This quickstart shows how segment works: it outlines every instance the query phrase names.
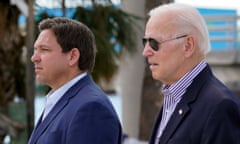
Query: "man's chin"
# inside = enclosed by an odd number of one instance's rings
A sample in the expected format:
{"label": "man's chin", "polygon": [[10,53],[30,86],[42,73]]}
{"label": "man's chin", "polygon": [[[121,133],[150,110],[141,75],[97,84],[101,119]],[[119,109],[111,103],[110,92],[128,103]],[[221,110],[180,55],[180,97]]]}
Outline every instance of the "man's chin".
{"label": "man's chin", "polygon": [[152,72],[152,77],[154,80],[158,80],[156,74],[155,76]]}
{"label": "man's chin", "polygon": [[36,77],[36,82],[37,80],[38,84],[42,85],[46,85],[46,82],[42,79],[40,77]]}

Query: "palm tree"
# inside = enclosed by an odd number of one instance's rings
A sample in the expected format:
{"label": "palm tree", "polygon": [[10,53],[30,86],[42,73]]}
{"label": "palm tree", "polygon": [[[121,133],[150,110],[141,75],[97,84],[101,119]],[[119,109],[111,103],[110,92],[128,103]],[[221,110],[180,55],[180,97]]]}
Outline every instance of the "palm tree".
{"label": "palm tree", "polygon": [[19,123],[15,121],[8,117],[7,112],[8,103],[13,101],[14,97],[17,95],[24,99],[25,97],[25,86],[24,82],[25,72],[24,66],[22,62],[22,47],[24,43],[24,40],[18,28],[18,17],[20,13],[18,9],[14,6],[11,6],[9,0],[4,0],[0,2],[0,7],[1,11],[0,16],[0,32],[1,30],[0,37],[0,143],[1,143],[5,135],[9,134],[14,137],[16,134],[18,128],[22,128],[24,126]]}
{"label": "palm tree", "polygon": [[124,50],[131,52],[135,51],[133,36],[130,34],[134,34],[133,31],[132,26],[134,22],[133,19],[138,17],[132,16],[119,9],[110,4],[109,2],[107,6],[100,5],[95,3],[91,9],[87,9],[83,7],[77,7],[77,10],[73,18],[78,20],[86,24],[93,32],[96,38],[97,48],[96,63],[94,71],[92,74],[95,81],[99,83],[102,79],[108,83],[117,71],[118,67],[117,60],[121,55]]}

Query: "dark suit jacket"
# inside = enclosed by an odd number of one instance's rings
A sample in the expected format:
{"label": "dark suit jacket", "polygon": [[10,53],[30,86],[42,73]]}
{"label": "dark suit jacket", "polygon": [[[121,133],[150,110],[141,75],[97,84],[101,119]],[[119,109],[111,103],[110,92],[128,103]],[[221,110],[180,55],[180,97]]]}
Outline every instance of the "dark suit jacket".
{"label": "dark suit jacket", "polygon": [[[193,82],[188,88],[182,99],[178,104],[165,129],[160,139],[160,144],[240,144],[240,107],[239,98],[234,94],[218,80],[214,77],[208,65],[193,81]],[[154,127],[152,133],[149,144],[154,144],[154,142],[159,124],[162,116],[162,110],[161,110]]]}
{"label": "dark suit jacket", "polygon": [[87,75],[70,88],[57,103],[51,111],[43,121],[36,126],[29,141],[29,144],[121,144],[122,132],[120,123],[118,118],[110,102],[105,94],[99,89],[88,75]]}

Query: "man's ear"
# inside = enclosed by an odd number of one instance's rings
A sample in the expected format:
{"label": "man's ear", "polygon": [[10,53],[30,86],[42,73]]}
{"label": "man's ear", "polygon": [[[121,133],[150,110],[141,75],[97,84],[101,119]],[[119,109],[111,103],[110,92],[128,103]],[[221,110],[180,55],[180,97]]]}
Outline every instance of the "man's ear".
{"label": "man's ear", "polygon": [[74,66],[72,65],[78,64],[78,61],[80,57],[80,52],[77,48],[73,48],[69,53],[69,65]]}
{"label": "man's ear", "polygon": [[195,40],[193,36],[190,35],[186,37],[184,43],[184,49],[185,57],[189,57],[192,56],[196,49]]}

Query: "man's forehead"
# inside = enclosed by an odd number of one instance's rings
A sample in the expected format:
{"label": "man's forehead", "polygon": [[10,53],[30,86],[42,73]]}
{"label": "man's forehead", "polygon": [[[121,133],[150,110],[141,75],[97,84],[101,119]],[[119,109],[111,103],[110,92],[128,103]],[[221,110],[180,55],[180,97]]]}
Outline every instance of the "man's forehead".
{"label": "man's forehead", "polygon": [[41,31],[39,35],[39,38],[47,40],[50,38],[55,38],[56,37],[52,30],[47,29],[42,31]]}
{"label": "man's forehead", "polygon": [[159,38],[164,37],[171,34],[174,30],[174,27],[168,22],[164,22],[164,20],[158,20],[153,17],[152,19],[148,19],[150,20],[148,21],[146,26],[145,35],[157,35]]}
{"label": "man's forehead", "polygon": [[41,32],[38,37],[34,44],[34,47],[37,47],[41,45],[42,46],[46,46],[46,47],[53,44],[57,43],[56,38],[56,37],[52,31],[50,30],[45,30],[41,31]]}
{"label": "man's forehead", "polygon": [[56,39],[56,37],[52,31],[50,30],[43,30],[39,35],[37,39],[37,40],[42,41],[51,41]]}

